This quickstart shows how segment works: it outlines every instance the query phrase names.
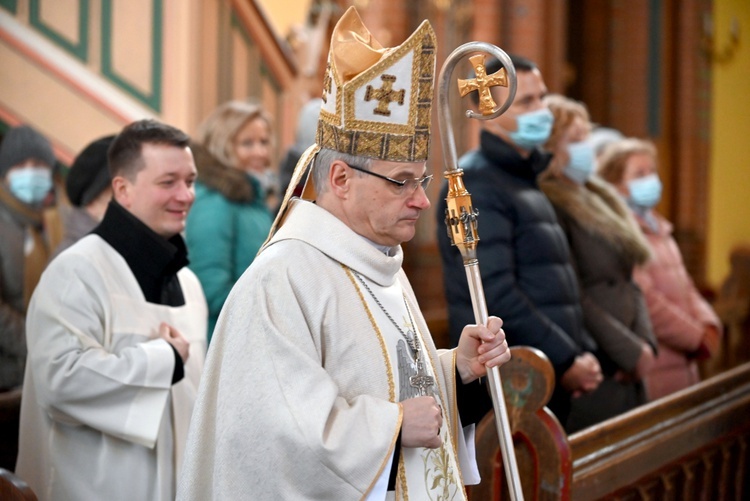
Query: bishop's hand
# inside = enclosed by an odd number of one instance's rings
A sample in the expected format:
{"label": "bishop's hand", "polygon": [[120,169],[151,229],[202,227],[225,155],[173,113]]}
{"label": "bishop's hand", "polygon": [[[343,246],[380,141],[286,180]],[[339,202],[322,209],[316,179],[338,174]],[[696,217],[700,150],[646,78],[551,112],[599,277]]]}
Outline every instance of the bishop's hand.
{"label": "bishop's hand", "polygon": [[437,448],[442,444],[442,439],[439,433],[443,421],[442,411],[433,396],[423,396],[405,400],[401,402],[403,413],[401,432],[401,443],[403,447],[414,447]]}
{"label": "bishop's hand", "polygon": [[462,331],[456,351],[456,367],[463,383],[468,384],[481,377],[485,376],[488,368],[501,365],[509,361],[511,356],[502,326],[503,322],[499,317],[489,316],[487,326],[481,325],[467,325]]}

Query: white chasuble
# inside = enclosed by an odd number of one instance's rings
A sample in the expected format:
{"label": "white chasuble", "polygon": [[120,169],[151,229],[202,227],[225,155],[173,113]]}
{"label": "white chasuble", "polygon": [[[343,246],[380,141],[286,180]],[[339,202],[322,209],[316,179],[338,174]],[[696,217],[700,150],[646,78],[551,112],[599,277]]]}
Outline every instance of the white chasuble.
{"label": "white chasuble", "polygon": [[[414,321],[416,307],[408,303],[404,290],[398,282],[386,288],[368,280],[358,273],[346,270],[355,277],[359,295],[372,315],[377,335],[382,337],[394,369],[393,373],[399,401],[425,395],[433,396],[441,408],[445,407],[448,401],[439,379],[435,377],[435,361],[431,357],[424,336]],[[400,500],[466,500],[457,459],[456,446],[449,430],[449,420],[444,418],[440,432],[443,444],[436,449],[401,447],[395,499]],[[421,391],[417,384],[413,384],[414,378],[431,378],[429,385]]]}
{"label": "white chasuble", "polygon": [[[436,350],[402,267],[403,254],[399,246],[391,257],[378,250],[333,215],[312,203],[296,200],[282,226],[235,285],[222,310],[210,346],[188,437],[183,473],[178,486],[178,500],[236,499],[313,500],[387,500],[386,486],[403,419],[398,354],[401,337],[353,273],[359,274],[378,297],[383,296],[392,315],[401,325],[408,317],[404,299],[405,295],[425,354],[427,370],[436,379],[435,392],[442,405],[445,426],[442,431],[444,443],[452,445],[452,482],[458,483],[456,500],[463,495],[460,473],[465,481],[475,483],[476,463],[459,420],[455,395],[455,358],[453,350]],[[438,499],[438,486],[424,484],[442,456],[419,452],[403,464],[403,499],[418,500]],[[403,368],[408,375],[415,369],[408,355]]]}
{"label": "white chasuble", "polygon": [[[46,269],[31,301],[27,321],[28,360],[25,377],[21,416],[19,456],[16,470],[31,486],[41,501],[97,499],[118,500],[171,500],[175,496],[177,471],[181,460],[206,348],[207,306],[197,277],[185,267],[178,274],[186,305],[175,307],[148,303],[123,257],[97,235],[88,235],[57,257]],[[175,362],[173,348],[157,335],[161,321],[172,325],[190,341],[190,353],[182,380],[172,386],[171,381]]]}

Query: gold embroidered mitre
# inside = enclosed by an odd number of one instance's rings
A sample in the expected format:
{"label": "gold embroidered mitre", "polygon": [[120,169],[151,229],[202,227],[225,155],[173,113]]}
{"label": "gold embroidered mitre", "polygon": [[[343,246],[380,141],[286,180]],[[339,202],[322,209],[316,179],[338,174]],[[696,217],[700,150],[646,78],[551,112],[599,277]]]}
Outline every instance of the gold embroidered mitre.
{"label": "gold embroidered mitre", "polygon": [[372,37],[354,8],[350,7],[334,28],[324,82],[323,101],[317,131],[317,144],[322,147],[353,155],[390,161],[407,162],[426,161],[428,154],[435,66],[436,46],[435,33],[427,20],[403,43],[395,48],[384,48]]}

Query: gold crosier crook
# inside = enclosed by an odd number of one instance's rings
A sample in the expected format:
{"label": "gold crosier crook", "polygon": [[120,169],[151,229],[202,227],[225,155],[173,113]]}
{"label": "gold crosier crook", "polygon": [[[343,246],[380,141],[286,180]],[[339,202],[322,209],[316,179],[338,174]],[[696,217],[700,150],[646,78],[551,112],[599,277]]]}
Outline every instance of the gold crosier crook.
{"label": "gold crosier crook", "polygon": [[[460,95],[464,96],[473,91],[478,91],[481,115],[467,109],[466,117],[487,120],[496,118],[509,108],[515,96],[517,84],[515,69],[508,55],[496,46],[482,42],[470,42],[459,47],[451,53],[441,69],[438,81],[438,120],[446,167],[445,176],[448,181],[446,220],[447,230],[452,243],[460,250],[467,276],[476,324],[487,325],[488,313],[482,284],[476,250],[479,239],[477,231],[477,220],[479,213],[472,205],[471,197],[463,183],[463,171],[458,168],[456,149],[448,100],[452,73],[457,63],[465,56],[471,53],[489,53],[502,63],[503,69],[492,75],[487,75],[484,64],[484,54],[472,56],[470,60],[475,69],[476,79],[458,80]],[[524,499],[513,443],[512,435],[498,367],[487,370],[502,457],[511,499],[520,501]],[[495,110],[496,105],[490,93],[490,86],[503,85],[509,87],[509,95],[501,107]]]}

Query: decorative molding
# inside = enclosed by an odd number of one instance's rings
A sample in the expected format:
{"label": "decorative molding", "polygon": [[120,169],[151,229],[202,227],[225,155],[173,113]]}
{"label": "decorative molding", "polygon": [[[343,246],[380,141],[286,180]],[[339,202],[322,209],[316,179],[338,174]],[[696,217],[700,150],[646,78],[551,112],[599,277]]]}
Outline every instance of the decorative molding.
{"label": "decorative molding", "polygon": [[16,13],[17,9],[17,0],[0,0],[0,7],[1,7],[9,11],[14,14]]}
{"label": "decorative molding", "polygon": [[101,35],[102,40],[101,73],[122,89],[157,112],[161,112],[162,73],[163,29],[163,0],[152,0],[152,15],[151,38],[152,55],[151,68],[151,92],[147,94],[138,89],[123,76],[119,75],[113,66],[112,55],[112,14],[112,0],[102,0]]}
{"label": "decorative molding", "polygon": [[47,24],[41,19],[41,0],[30,0],[29,7],[29,21],[31,25],[56,44],[80,60],[86,62],[88,58],[88,36],[89,14],[89,4],[88,0],[78,0],[79,8],[78,33],[78,38],[77,43],[68,39],[67,37],[56,31],[54,27]]}
{"label": "decorative molding", "polygon": [[8,14],[0,10],[0,43],[4,43],[20,54],[32,64],[53,75],[67,86],[94,103],[118,121],[125,124],[137,119],[154,116],[152,112],[124,94],[110,82],[98,75],[94,74],[81,62],[34,30],[18,22]]}

